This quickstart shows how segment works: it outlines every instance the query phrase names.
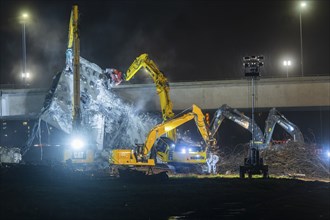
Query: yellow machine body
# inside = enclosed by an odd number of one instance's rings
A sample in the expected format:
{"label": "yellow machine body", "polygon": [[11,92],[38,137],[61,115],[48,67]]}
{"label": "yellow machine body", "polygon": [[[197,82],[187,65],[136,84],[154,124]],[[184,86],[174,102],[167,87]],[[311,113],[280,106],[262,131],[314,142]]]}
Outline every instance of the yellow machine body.
{"label": "yellow machine body", "polygon": [[148,159],[145,161],[138,161],[134,152],[134,150],[128,149],[116,149],[111,151],[110,161],[110,164],[117,165],[132,165],[137,166],[141,165],[142,166],[155,166],[155,161],[152,159]]}
{"label": "yellow machine body", "polygon": [[68,148],[64,150],[64,162],[68,162],[69,160],[74,164],[84,164],[93,163],[94,161],[94,151],[90,149],[84,150],[75,150]]}

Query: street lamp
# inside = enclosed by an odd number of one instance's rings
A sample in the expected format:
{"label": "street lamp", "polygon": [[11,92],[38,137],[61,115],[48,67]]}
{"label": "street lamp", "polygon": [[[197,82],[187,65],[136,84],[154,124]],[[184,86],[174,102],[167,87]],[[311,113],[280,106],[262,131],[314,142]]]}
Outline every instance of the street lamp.
{"label": "street lamp", "polygon": [[300,42],[301,58],[301,75],[304,76],[303,61],[303,46],[302,31],[302,11],[307,5],[307,3],[305,2],[301,2],[300,5],[300,17],[299,15],[300,21]]}
{"label": "street lamp", "polygon": [[23,64],[22,77],[24,87],[26,83],[26,81],[30,76],[31,75],[27,72],[26,63],[26,24],[28,20],[29,16],[27,13],[23,13],[21,16],[22,30],[22,48],[23,62],[22,66]]}
{"label": "street lamp", "polygon": [[286,68],[287,77],[288,79],[288,72],[289,68],[291,65],[291,60],[285,60],[284,59],[283,64]]}

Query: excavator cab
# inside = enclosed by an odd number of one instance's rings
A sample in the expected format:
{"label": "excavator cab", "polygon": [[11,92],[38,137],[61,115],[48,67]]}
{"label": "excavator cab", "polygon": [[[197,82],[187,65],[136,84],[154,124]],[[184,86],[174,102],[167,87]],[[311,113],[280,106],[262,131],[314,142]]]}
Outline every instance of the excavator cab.
{"label": "excavator cab", "polygon": [[104,73],[109,81],[110,84],[112,85],[116,85],[116,86],[120,84],[123,80],[125,78],[123,78],[124,76],[121,71],[118,70],[113,68],[109,68],[105,69]]}
{"label": "excavator cab", "polygon": [[204,163],[206,158],[206,153],[205,148],[206,147],[199,144],[193,143],[189,143],[183,140],[179,139],[175,142],[169,138],[167,137],[160,137],[154,146],[157,151],[157,163],[167,162],[169,164],[175,163],[177,162],[191,164],[200,163]]}

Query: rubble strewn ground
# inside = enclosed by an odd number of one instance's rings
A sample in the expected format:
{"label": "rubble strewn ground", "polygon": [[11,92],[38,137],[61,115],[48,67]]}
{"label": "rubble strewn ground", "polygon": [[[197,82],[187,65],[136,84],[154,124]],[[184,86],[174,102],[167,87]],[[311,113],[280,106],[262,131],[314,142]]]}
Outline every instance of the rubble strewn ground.
{"label": "rubble strewn ground", "polygon": [[[312,145],[291,142],[281,145],[274,145],[262,150],[260,155],[264,159],[264,163],[269,166],[269,174],[279,176],[299,176],[309,178],[318,178],[330,180],[330,160],[321,155],[317,152],[316,148]],[[239,173],[239,166],[243,164],[244,158],[247,157],[248,149],[248,144],[244,145],[238,145],[232,148],[226,147],[220,148],[219,153],[221,159],[218,165],[219,172],[223,174],[228,173]]]}

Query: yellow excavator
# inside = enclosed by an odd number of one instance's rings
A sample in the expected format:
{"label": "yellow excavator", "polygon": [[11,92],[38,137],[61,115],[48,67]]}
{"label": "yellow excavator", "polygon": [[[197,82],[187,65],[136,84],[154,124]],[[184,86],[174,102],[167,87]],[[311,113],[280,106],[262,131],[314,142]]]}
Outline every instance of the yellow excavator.
{"label": "yellow excavator", "polygon": [[[208,150],[212,143],[210,139],[208,127],[206,125],[204,116],[201,110],[198,106],[194,105],[193,104],[191,112],[186,113],[179,117],[168,120],[155,126],[149,133],[143,145],[138,145],[133,149],[116,149],[111,152],[110,161],[109,161],[111,165],[124,165],[141,166],[154,167],[156,164],[156,158],[161,156],[164,161],[181,161],[176,163],[180,164],[180,163],[188,168],[194,168],[199,169],[198,166],[205,164]],[[193,119],[204,141],[203,146],[192,146],[176,145],[173,141],[172,145],[166,144],[162,146],[155,144],[159,139],[164,138],[163,135],[192,120]],[[199,148],[197,150],[193,148]]]}
{"label": "yellow excavator", "polygon": [[[169,90],[170,92],[169,84],[167,79],[164,75],[158,68],[156,64],[149,58],[148,54],[142,54],[135,59],[128,69],[124,77],[126,82],[134,77],[134,76],[140,69],[144,68],[152,78],[156,86],[156,90],[159,97],[162,114],[163,122],[174,117],[173,109],[173,105],[170,99]],[[167,132],[166,136],[175,141],[176,139],[176,133],[175,129]]]}
{"label": "yellow excavator", "polygon": [[83,165],[90,164],[94,162],[94,150],[91,146],[87,146],[86,140],[84,140],[83,135],[81,124],[80,94],[80,40],[78,26],[78,20],[79,16],[78,11],[78,5],[73,5],[70,18],[68,38],[68,47],[66,53],[66,73],[73,73],[73,93],[72,132],[71,136],[72,140],[70,144],[65,148],[64,153],[64,162],[74,165]]}
{"label": "yellow excavator", "polygon": [[[161,137],[157,143],[157,162],[160,163],[166,163],[174,166],[178,172],[182,167],[186,168],[185,163],[189,168],[189,164],[202,163],[206,163],[206,152],[204,152],[200,146],[190,146],[189,144],[180,142],[180,140],[177,140],[176,129],[172,129],[165,132],[166,137]],[[142,54],[137,57],[128,69],[124,77],[125,81],[128,81],[133,78],[136,73],[141,69],[144,68],[152,78],[155,84],[157,93],[159,97],[163,121],[164,123],[168,120],[174,117],[173,109],[173,105],[170,99],[170,95],[169,94],[170,90],[168,81],[164,74],[158,68],[154,61],[149,58],[148,54]],[[177,146],[176,149],[180,149],[178,147],[184,145],[188,148],[187,152],[182,153],[181,151],[175,150],[172,146]],[[185,151],[185,148],[181,148],[183,152]],[[203,113],[200,110],[201,118]],[[205,134],[205,139],[208,134]]]}

